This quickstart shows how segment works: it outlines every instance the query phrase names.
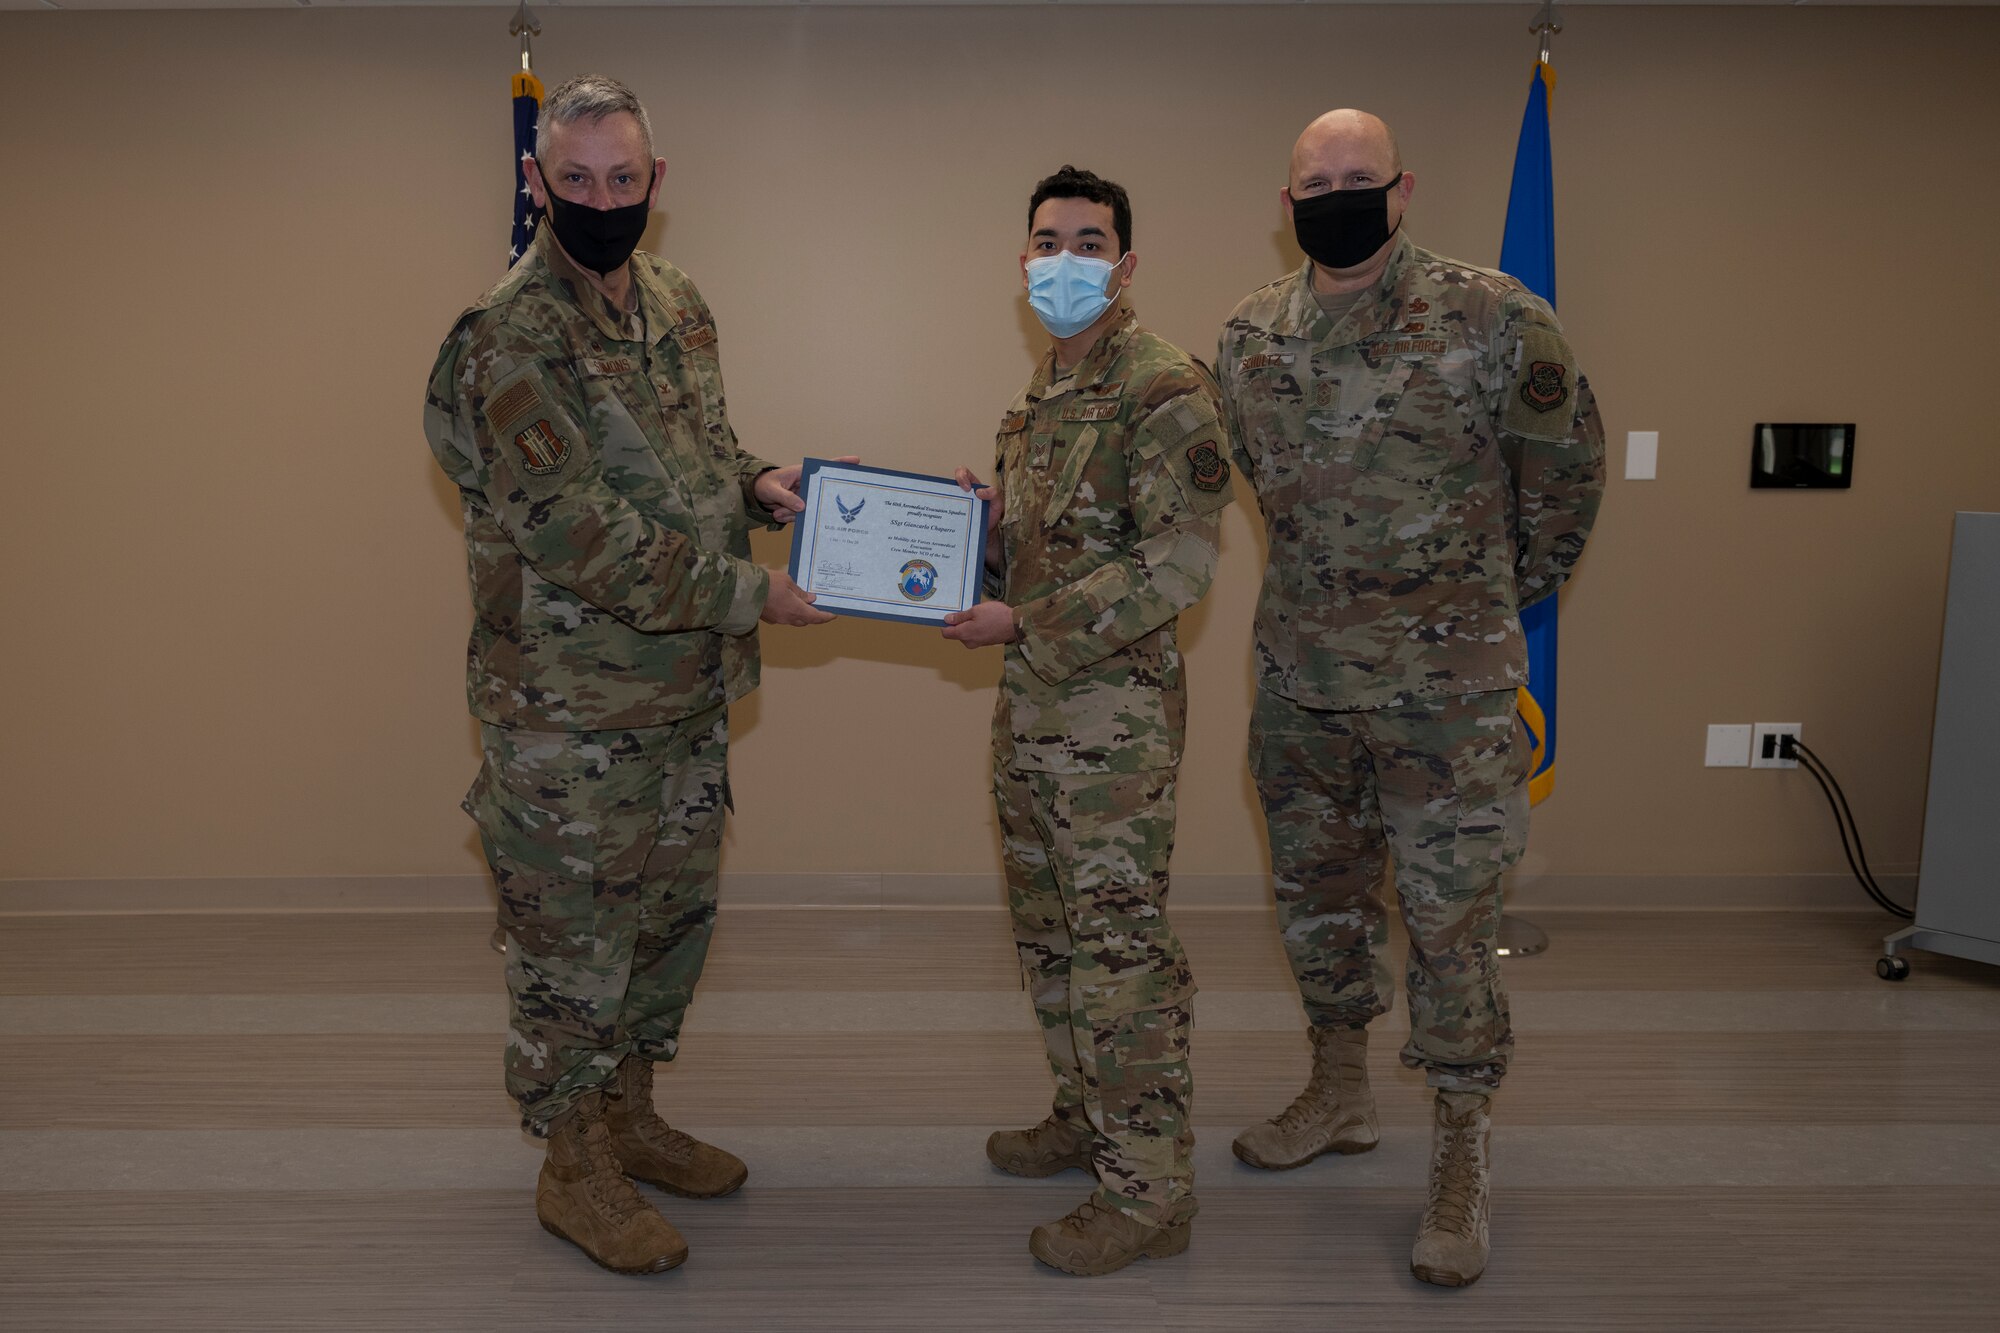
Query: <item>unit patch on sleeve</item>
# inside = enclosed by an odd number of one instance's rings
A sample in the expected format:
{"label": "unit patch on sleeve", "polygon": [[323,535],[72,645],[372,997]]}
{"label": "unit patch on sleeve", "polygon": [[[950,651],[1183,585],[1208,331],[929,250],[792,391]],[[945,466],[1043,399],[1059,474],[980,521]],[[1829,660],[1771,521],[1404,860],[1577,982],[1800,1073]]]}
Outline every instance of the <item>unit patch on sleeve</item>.
{"label": "unit patch on sleeve", "polygon": [[1206,492],[1214,493],[1222,490],[1229,482],[1230,464],[1221,454],[1213,442],[1205,441],[1191,447],[1186,451],[1190,466],[1190,478],[1195,486]]}
{"label": "unit patch on sleeve", "polygon": [[1567,440],[1573,424],[1577,378],[1574,355],[1559,330],[1544,324],[1532,324],[1520,331],[1514,382],[1501,404],[1501,429],[1522,438],[1552,442]]}
{"label": "unit patch on sleeve", "polygon": [[523,470],[535,476],[546,476],[560,471],[570,454],[571,446],[546,418],[537,420],[514,435],[513,442],[521,457]]}
{"label": "unit patch on sleeve", "polygon": [[1519,390],[1522,400],[1530,407],[1539,412],[1553,411],[1569,400],[1570,390],[1566,382],[1567,367],[1560,362],[1534,361],[1528,367]]}
{"label": "unit patch on sleeve", "polygon": [[590,443],[565,408],[540,363],[531,363],[494,384],[484,403],[485,430],[482,448],[488,452],[488,462],[533,500],[544,500],[559,491],[590,457]]}

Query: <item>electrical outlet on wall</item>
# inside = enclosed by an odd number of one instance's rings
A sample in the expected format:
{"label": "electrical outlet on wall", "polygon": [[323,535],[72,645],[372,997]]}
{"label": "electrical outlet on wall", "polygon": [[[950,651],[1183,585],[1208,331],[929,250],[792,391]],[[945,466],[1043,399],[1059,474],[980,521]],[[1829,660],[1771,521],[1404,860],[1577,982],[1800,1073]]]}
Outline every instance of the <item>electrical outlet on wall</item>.
{"label": "electrical outlet on wall", "polygon": [[1754,723],[1750,767],[1755,768],[1778,769],[1795,769],[1799,766],[1797,758],[1782,758],[1783,738],[1789,737],[1796,741],[1801,736],[1802,724],[1796,723]]}

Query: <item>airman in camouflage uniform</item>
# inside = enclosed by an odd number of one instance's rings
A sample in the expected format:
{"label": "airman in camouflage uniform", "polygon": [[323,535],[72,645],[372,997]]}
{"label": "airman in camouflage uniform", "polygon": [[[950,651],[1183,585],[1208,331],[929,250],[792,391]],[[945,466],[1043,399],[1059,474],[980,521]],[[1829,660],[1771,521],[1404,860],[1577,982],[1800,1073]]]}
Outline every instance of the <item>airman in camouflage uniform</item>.
{"label": "airman in camouflage uniform", "polygon": [[[552,1140],[536,1203],[543,1225],[618,1271],[663,1271],[686,1258],[686,1243],[631,1187],[627,1175],[697,1198],[735,1190],[747,1173],[738,1159],[668,1128],[651,1109],[652,1062],[671,1060],[715,922],[717,856],[728,795],[727,706],[758,684],[757,621],[823,621],[788,580],[750,562],[748,522],[790,518],[797,469],[778,469],[740,449],[726,416],[715,323],[694,285],[673,266],[644,253],[587,271],[548,220],[508,276],[460,318],[443,344],[429,384],[424,425],[434,456],[461,493],[474,612],[468,655],[468,699],[480,726],[484,764],[463,806],[475,820],[500,896],[512,1006],[505,1080],[529,1132]],[[558,87],[544,107],[532,184],[582,213],[609,216],[608,204],[639,227],[659,188],[644,111],[622,84],[589,77]]]}
{"label": "airman in camouflage uniform", "polygon": [[1515,707],[1527,666],[1519,609],[1556,591],[1579,557],[1602,493],[1602,429],[1593,395],[1549,306],[1510,278],[1423,251],[1397,230],[1412,186],[1384,124],[1345,110],[1315,120],[1295,147],[1286,203],[1309,257],[1302,269],[1246,297],[1223,327],[1217,362],[1237,464],[1260,498],[1270,550],[1255,623],[1259,680],[1249,754],[1269,831],[1280,929],[1310,1021],[1315,1068],[1307,1088],[1286,1112],[1238,1138],[1236,1155],[1255,1166],[1289,1169],[1325,1152],[1365,1152],[1379,1136],[1365,1068],[1366,1027],[1394,998],[1381,884],[1392,851],[1396,888],[1411,941],[1406,976],[1412,1027],[1401,1058],[1438,1090],[1431,1201],[1412,1261],[1419,1277],[1451,1286],[1474,1280],[1485,1265],[1488,1096],[1499,1086],[1514,1042],[1496,960],[1501,874],[1518,859],[1525,841],[1530,750]]}
{"label": "airman in camouflage uniform", "polygon": [[1039,187],[1030,207],[1030,255],[1121,256],[1109,279],[1109,306],[1086,328],[1058,341],[1004,416],[997,440],[996,530],[989,546],[990,601],[950,619],[947,635],[973,646],[1007,642],[993,735],[996,794],[1015,937],[1056,1084],[1053,1115],[1030,1131],[995,1133],[987,1149],[996,1166],[1026,1176],[1094,1166],[1100,1188],[1071,1215],[1033,1231],[1030,1251],[1069,1273],[1095,1274],[1185,1249],[1193,1214],[1190,1043],[1193,976],[1164,910],[1186,702],[1175,618],[1207,591],[1216,561],[1219,513],[1231,500],[1227,451],[1213,378],[1185,353],[1142,329],[1121,295],[1131,273],[1129,207],[1120,188],[1068,167]]}

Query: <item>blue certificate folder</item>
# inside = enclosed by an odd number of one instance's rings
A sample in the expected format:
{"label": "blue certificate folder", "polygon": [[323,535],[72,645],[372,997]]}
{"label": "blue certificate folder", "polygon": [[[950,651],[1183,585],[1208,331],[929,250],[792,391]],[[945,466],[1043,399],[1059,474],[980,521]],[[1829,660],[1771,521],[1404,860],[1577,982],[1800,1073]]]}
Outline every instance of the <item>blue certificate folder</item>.
{"label": "blue certificate folder", "polygon": [[949,613],[970,609],[981,597],[988,505],[950,479],[819,459],[806,459],[799,487],[806,506],[795,520],[789,574],[804,590],[816,594],[816,607],[839,614],[938,626]]}

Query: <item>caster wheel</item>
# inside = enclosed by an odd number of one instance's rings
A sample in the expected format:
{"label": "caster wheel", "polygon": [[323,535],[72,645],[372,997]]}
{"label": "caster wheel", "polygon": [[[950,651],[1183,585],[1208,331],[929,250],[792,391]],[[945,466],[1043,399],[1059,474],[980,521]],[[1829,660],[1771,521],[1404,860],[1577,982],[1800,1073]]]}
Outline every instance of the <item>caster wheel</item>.
{"label": "caster wheel", "polygon": [[1879,978],[1890,981],[1903,981],[1911,974],[1908,961],[1899,957],[1885,956],[1878,959],[1876,971]]}

